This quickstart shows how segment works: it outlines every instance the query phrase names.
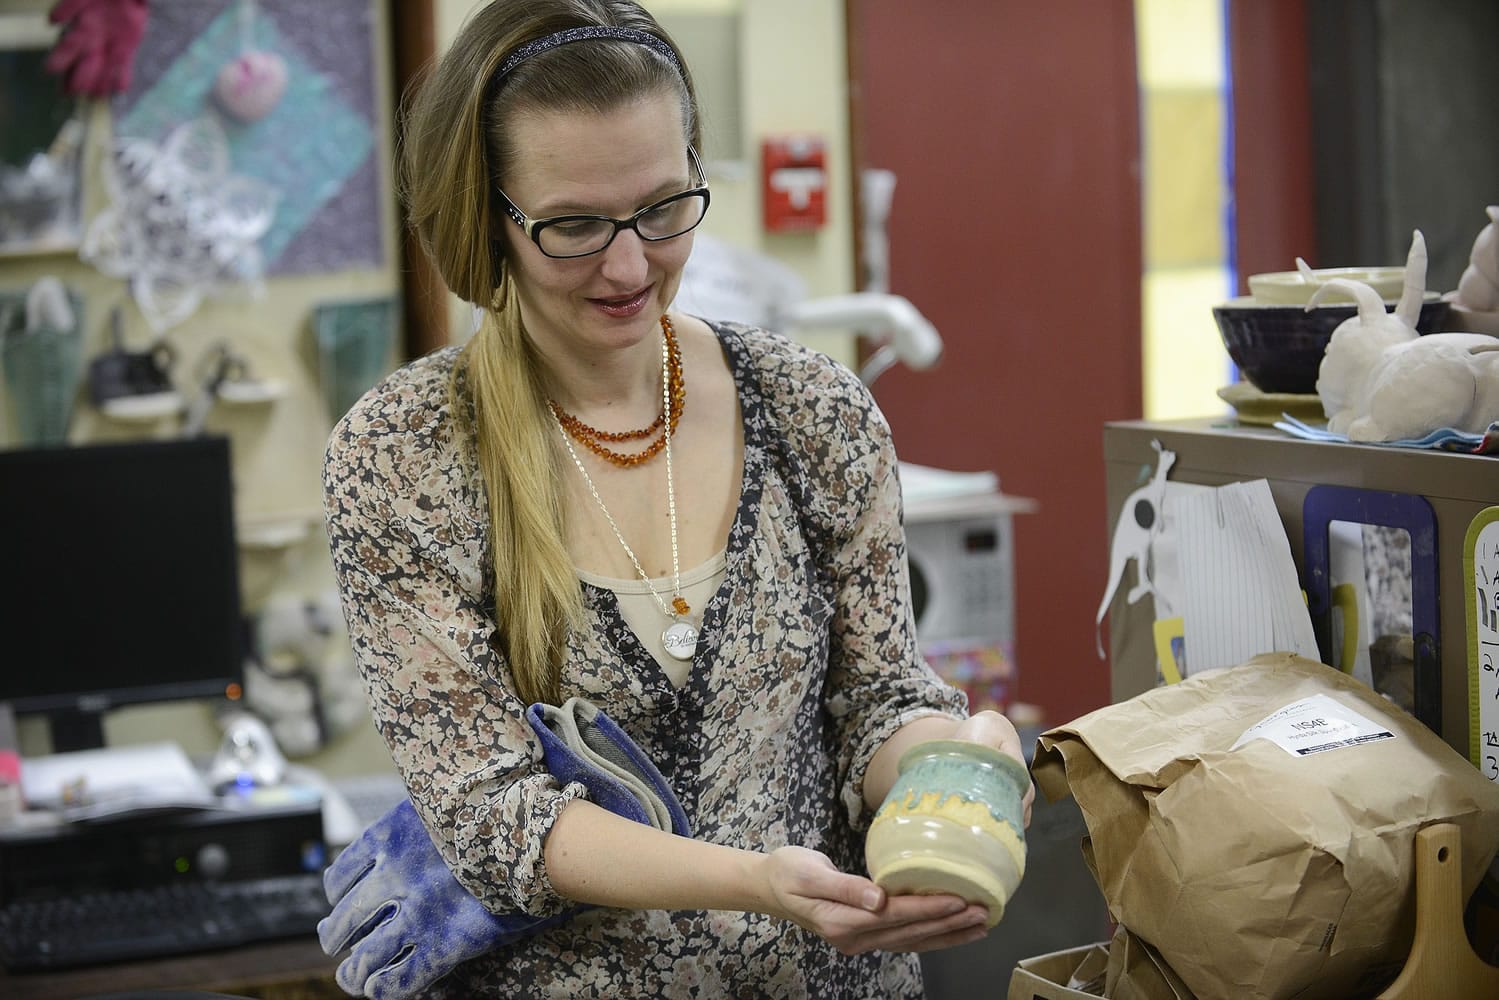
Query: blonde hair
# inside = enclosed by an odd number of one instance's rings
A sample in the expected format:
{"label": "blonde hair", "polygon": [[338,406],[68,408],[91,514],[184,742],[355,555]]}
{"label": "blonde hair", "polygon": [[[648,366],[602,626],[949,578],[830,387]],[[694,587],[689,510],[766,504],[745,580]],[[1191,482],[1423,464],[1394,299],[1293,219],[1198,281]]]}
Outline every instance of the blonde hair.
{"label": "blonde hair", "polygon": [[[511,224],[498,202],[497,187],[516,154],[505,124],[526,109],[603,112],[645,95],[674,92],[681,100],[687,143],[701,146],[696,99],[681,53],[655,21],[635,3],[618,0],[496,0],[473,14],[437,65],[410,96],[402,116],[399,189],[409,223],[451,291],[485,310],[479,330],[457,358],[449,388],[455,426],[471,440],[487,496],[496,622],[517,694],[527,702],[561,703],[560,669],[569,630],[583,619],[581,588],[565,545],[562,460],[555,445],[539,356],[525,331],[498,227]],[[558,31],[588,25],[636,28],[659,37],[676,52],[681,71],[646,46],[625,41],[597,39],[550,49],[523,61],[496,87],[494,71],[516,47]]]}

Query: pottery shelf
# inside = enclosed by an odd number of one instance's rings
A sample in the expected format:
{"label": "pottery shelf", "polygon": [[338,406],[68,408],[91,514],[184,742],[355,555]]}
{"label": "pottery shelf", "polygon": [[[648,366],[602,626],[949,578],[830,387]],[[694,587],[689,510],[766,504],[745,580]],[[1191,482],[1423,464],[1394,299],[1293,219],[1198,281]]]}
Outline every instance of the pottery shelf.
{"label": "pottery shelf", "polygon": [[287,383],[278,379],[260,379],[262,380],[226,382],[219,386],[216,395],[218,404],[233,406],[252,406],[268,404],[284,398],[288,391]]}
{"label": "pottery shelf", "polygon": [[165,392],[146,395],[124,396],[104,401],[99,407],[100,412],[109,420],[122,423],[147,423],[180,415],[186,408],[185,400],[178,392]]}

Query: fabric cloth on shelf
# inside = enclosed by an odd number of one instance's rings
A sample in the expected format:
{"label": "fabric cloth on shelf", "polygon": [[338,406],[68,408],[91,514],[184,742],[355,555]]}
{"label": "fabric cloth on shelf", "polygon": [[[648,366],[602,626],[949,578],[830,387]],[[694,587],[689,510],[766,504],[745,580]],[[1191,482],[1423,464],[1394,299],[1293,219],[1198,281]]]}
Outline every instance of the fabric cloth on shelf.
{"label": "fabric cloth on shelf", "polygon": [[[1385,442],[1371,441],[1357,443],[1383,447],[1394,447],[1449,451],[1478,454],[1499,454],[1499,423],[1490,425],[1484,434],[1469,433],[1451,428],[1437,429],[1419,439],[1401,440]],[[1273,423],[1275,428],[1306,440],[1328,442],[1349,443],[1349,438],[1345,435],[1331,432],[1321,427],[1311,426],[1285,413],[1280,421]]]}

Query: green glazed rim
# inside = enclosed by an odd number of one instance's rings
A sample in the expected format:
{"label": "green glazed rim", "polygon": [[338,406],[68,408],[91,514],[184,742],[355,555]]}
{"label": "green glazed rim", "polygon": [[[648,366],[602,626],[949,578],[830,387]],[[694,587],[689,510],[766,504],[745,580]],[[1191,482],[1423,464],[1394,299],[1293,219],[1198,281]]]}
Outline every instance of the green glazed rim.
{"label": "green glazed rim", "polygon": [[995,748],[975,742],[955,739],[932,739],[913,745],[902,754],[898,762],[898,771],[903,774],[919,758],[937,754],[963,757],[1007,771],[1018,778],[1023,778],[1027,783],[1031,780],[1029,770],[1023,763]]}

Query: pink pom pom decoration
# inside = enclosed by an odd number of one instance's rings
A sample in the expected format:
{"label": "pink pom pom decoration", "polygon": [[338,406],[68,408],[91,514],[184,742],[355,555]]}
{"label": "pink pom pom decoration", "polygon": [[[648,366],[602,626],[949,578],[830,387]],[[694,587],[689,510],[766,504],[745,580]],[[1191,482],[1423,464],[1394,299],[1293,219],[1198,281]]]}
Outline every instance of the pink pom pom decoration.
{"label": "pink pom pom decoration", "polygon": [[251,123],[260,120],[270,113],[284,94],[287,84],[287,69],[284,60],[274,53],[253,49],[242,54],[224,66],[217,76],[214,89],[215,98],[224,112],[241,123]]}

